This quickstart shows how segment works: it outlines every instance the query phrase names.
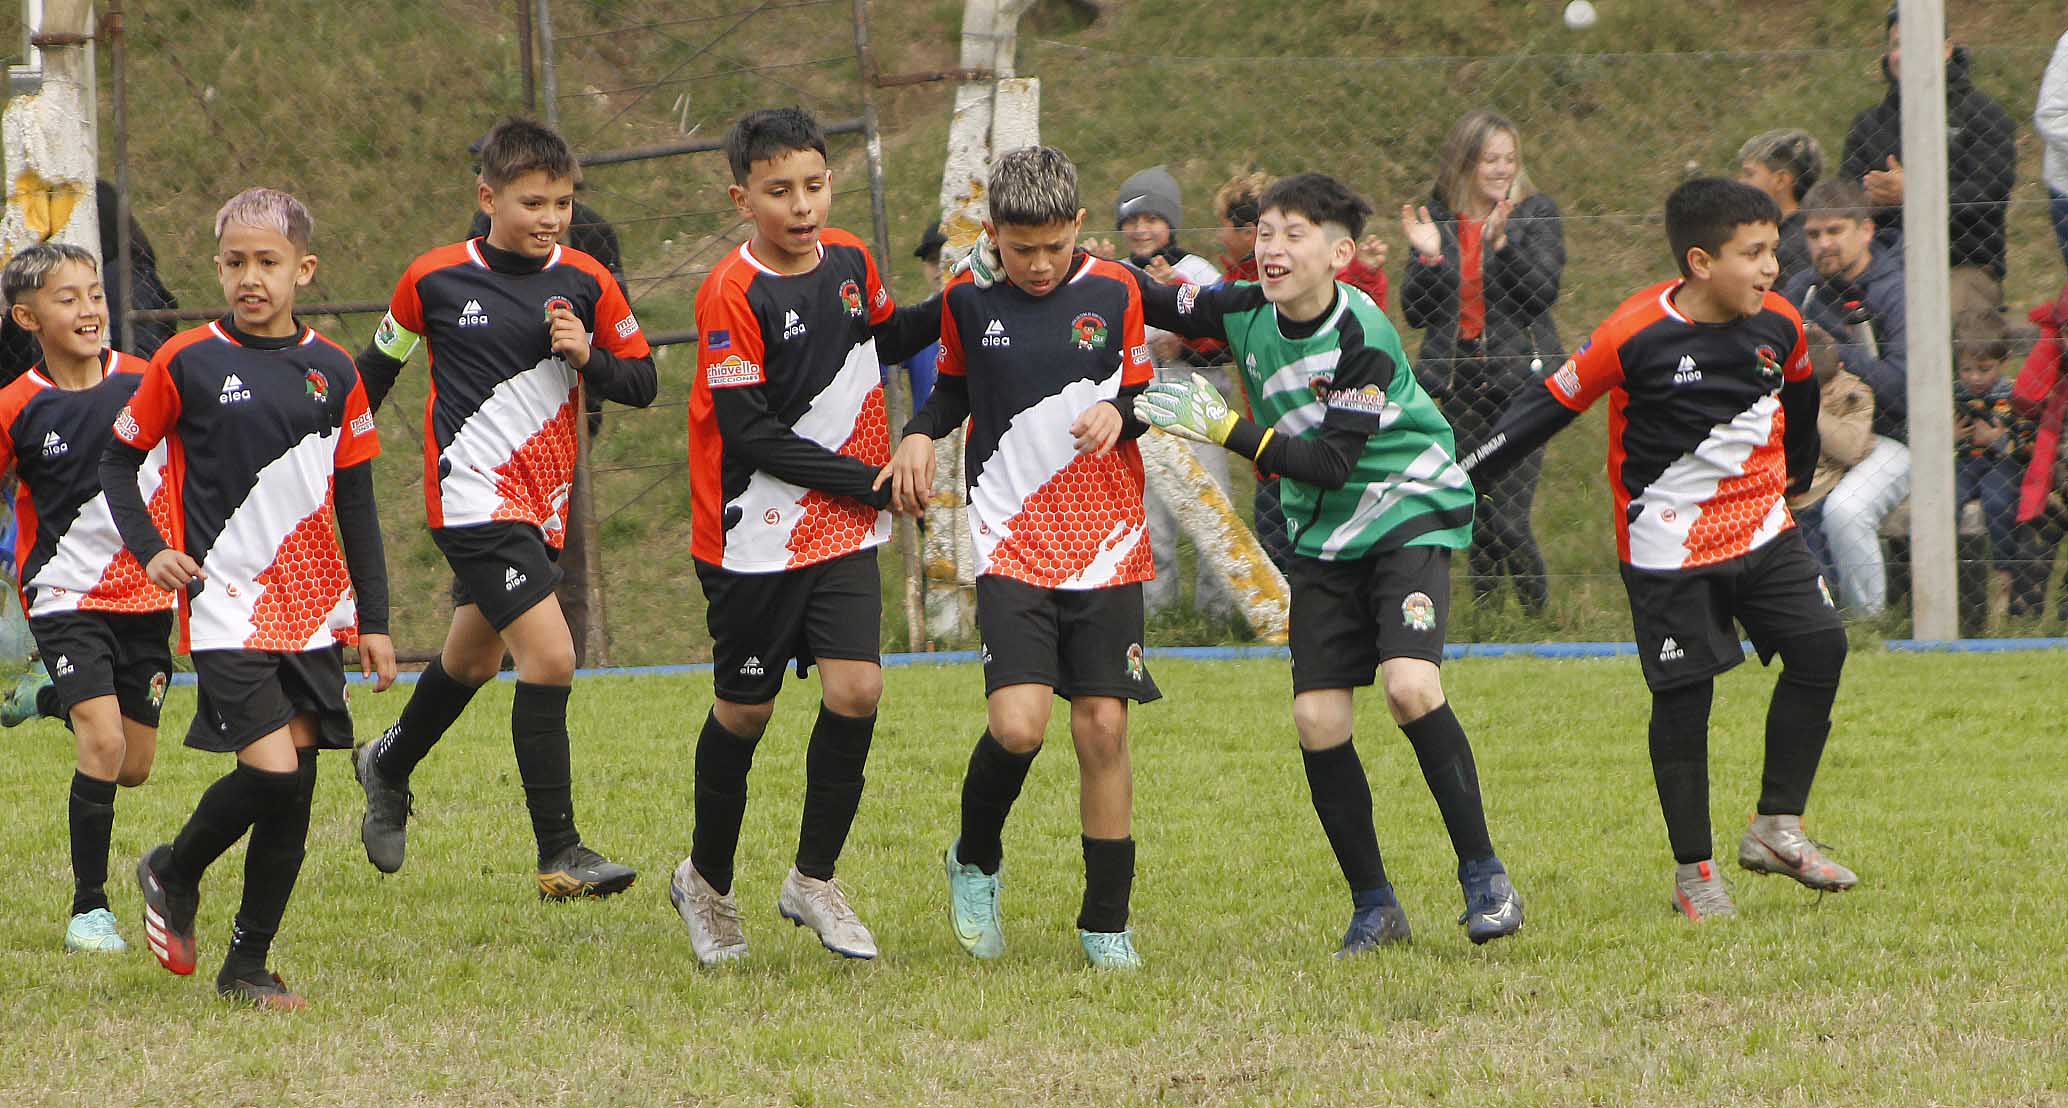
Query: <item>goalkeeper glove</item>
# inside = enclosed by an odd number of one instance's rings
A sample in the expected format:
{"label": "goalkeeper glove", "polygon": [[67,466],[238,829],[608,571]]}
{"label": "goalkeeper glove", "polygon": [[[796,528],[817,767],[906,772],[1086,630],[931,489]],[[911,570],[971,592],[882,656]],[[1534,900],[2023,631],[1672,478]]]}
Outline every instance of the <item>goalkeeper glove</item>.
{"label": "goalkeeper glove", "polygon": [[1134,405],[1137,418],[1159,429],[1186,439],[1216,445],[1224,445],[1238,418],[1214,386],[1198,373],[1192,373],[1189,381],[1157,381],[1150,384],[1137,396]]}
{"label": "goalkeeper glove", "polygon": [[968,252],[956,261],[950,272],[950,277],[966,271],[970,273],[974,284],[981,289],[987,289],[999,280],[1003,273],[1002,265],[995,244],[991,241],[987,232],[980,232],[979,236]]}

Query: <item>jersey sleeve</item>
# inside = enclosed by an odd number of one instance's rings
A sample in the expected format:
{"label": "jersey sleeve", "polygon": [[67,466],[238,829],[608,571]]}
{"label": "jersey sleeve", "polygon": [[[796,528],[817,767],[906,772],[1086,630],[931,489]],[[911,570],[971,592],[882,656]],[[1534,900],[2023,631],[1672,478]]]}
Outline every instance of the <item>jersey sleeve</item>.
{"label": "jersey sleeve", "polygon": [[966,361],[958,326],[953,313],[949,296],[944,294],[942,298],[940,322],[940,354],[936,362],[937,376],[966,377]]}
{"label": "jersey sleeve", "polygon": [[890,320],[896,309],[893,300],[886,287],[882,284],[877,266],[870,251],[863,249],[862,254],[864,262],[866,287],[864,291],[868,305],[868,320],[872,327],[879,326]]}
{"label": "jersey sleeve", "polygon": [[1813,371],[1810,359],[1804,324],[1799,317],[1792,317],[1791,322],[1794,335],[1794,344],[1785,364],[1784,379],[1789,382],[1797,382],[1811,377]]}
{"label": "jersey sleeve", "polygon": [[362,464],[378,456],[380,448],[375,422],[371,412],[364,382],[355,377],[346,398],[338,440],[334,453],[334,468],[343,469]]}
{"label": "jersey sleeve", "polygon": [[758,320],[742,291],[728,283],[707,299],[700,296],[695,309],[695,318],[698,334],[698,373],[707,387],[714,390],[762,385],[766,382],[764,337]]}
{"label": "jersey sleeve", "polygon": [[1147,342],[1142,292],[1134,281],[1123,277],[1120,281],[1124,289],[1126,301],[1123,318],[1123,358],[1121,384],[1123,389],[1144,385],[1154,379],[1154,362]]}
{"label": "jersey sleeve", "polygon": [[1620,355],[1620,337],[1610,331],[1611,324],[1606,324],[1554,373],[1546,378],[1546,387],[1560,404],[1575,412],[1584,411],[1605,393],[1622,383],[1624,376]]}
{"label": "jersey sleeve", "polygon": [[172,364],[175,355],[168,356],[162,350],[144,373],[128,404],[119,412],[113,426],[114,437],[134,449],[147,451],[166,438],[178,421],[182,408],[182,401],[173,375]]}
{"label": "jersey sleeve", "polygon": [[617,282],[599,266],[596,275],[600,293],[593,323],[594,344],[620,358],[648,358],[652,352],[638,321]]}

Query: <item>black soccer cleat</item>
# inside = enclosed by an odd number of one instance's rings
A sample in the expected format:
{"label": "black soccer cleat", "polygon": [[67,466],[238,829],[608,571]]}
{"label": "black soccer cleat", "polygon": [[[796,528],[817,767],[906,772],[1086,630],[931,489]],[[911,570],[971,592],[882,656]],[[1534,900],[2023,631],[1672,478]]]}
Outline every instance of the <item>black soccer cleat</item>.
{"label": "black soccer cleat", "polygon": [[230,965],[226,964],[219,973],[216,984],[218,995],[225,1000],[249,1005],[263,1011],[297,1011],[307,1007],[306,1000],[289,989],[279,975],[268,970],[242,975],[233,973]]}
{"label": "black soccer cleat", "polygon": [[353,759],[355,775],[365,793],[366,805],[361,828],[362,843],[369,861],[382,873],[393,874],[403,867],[406,844],[406,822],[412,810],[413,796],[405,783],[397,785],[379,769],[373,756],[378,744],[369,743],[355,749]]}
{"label": "black soccer cleat", "polygon": [[1489,858],[1460,865],[1458,873],[1466,909],[1458,922],[1467,928],[1467,937],[1476,945],[1516,933],[1523,926],[1523,904],[1504,868],[1497,858]]}
{"label": "black soccer cleat", "polygon": [[161,844],[145,854],[138,863],[137,878],[145,905],[145,927],[147,943],[153,954],[165,969],[177,975],[191,975],[196,967],[195,918],[198,908],[198,890],[179,891],[169,882],[172,854],[171,844]]}
{"label": "black soccer cleat", "polygon": [[575,843],[539,866],[536,878],[540,899],[557,900],[610,896],[630,888],[636,880],[636,870],[611,861],[582,844]]}
{"label": "black soccer cleat", "polygon": [[1408,919],[1391,886],[1387,886],[1354,894],[1352,920],[1334,957],[1338,959],[1348,958],[1382,946],[1406,943],[1411,940],[1411,930]]}

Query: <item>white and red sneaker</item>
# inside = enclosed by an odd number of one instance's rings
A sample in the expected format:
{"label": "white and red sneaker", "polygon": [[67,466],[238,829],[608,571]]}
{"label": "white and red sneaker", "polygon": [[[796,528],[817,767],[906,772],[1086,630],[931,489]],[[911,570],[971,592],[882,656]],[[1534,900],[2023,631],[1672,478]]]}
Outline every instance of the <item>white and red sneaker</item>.
{"label": "white and red sneaker", "polygon": [[145,904],[145,933],[148,946],[160,964],[175,975],[192,975],[196,968],[194,922],[198,906],[198,891],[181,893],[168,886],[166,878],[171,866],[171,845],[161,844],[145,854],[138,863],[137,878]]}
{"label": "white and red sneaker", "polygon": [[1756,815],[1739,843],[1739,863],[1742,868],[1755,872],[1788,876],[1808,887],[1822,891],[1844,891],[1857,884],[1858,878],[1852,871],[1828,858],[1818,844],[1809,839],[1803,830],[1800,815]]}
{"label": "white and red sneaker", "polygon": [[1678,865],[1676,869],[1673,902],[1675,909],[1691,920],[1698,922],[1710,919],[1728,917],[1735,914],[1735,905],[1721,877],[1709,859],[1695,863]]}

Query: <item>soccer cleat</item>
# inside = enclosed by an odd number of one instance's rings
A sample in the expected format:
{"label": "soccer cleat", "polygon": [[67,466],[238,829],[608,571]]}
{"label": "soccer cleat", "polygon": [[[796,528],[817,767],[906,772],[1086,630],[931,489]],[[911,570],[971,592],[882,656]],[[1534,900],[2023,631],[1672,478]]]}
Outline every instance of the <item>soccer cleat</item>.
{"label": "soccer cleat", "polygon": [[711,966],[747,956],[748,948],[735,898],[731,892],[720,894],[698,872],[690,859],[686,858],[675,869],[669,892],[670,898],[686,925],[695,955],[702,965]]}
{"label": "soccer cleat", "polygon": [[1140,969],[1144,961],[1133,946],[1131,930],[1114,933],[1101,933],[1079,929],[1079,938],[1091,967],[1098,970],[1131,971]]}
{"label": "soccer cleat", "polygon": [[1691,864],[1681,864],[1676,867],[1673,902],[1674,908],[1691,920],[1699,922],[1707,919],[1728,917],[1735,914],[1735,905],[1722,878],[1715,869],[1712,861],[1706,860]]}
{"label": "soccer cleat", "polygon": [[636,880],[636,871],[627,866],[612,862],[578,841],[538,867],[536,878],[540,899],[559,900],[610,896],[628,889]]}
{"label": "soccer cleat", "polygon": [[1001,878],[995,874],[985,874],[978,866],[959,863],[957,856],[959,841],[946,852],[944,859],[949,887],[951,920],[957,941],[968,954],[979,959],[990,960],[1002,956],[1005,948],[1000,909]]}
{"label": "soccer cleat", "polygon": [[122,953],[129,948],[118,932],[115,918],[108,908],[98,908],[72,917],[67,927],[64,939],[64,948],[67,952]]}
{"label": "soccer cleat", "polygon": [[1460,865],[1458,873],[1466,909],[1458,921],[1467,928],[1467,937],[1476,945],[1516,933],[1523,926],[1523,903],[1498,858],[1489,858]]}
{"label": "soccer cleat", "polygon": [[355,748],[353,762],[355,775],[365,794],[366,806],[362,819],[361,838],[368,860],[382,873],[393,874],[403,867],[406,844],[406,821],[412,810],[413,796],[405,783],[397,784],[380,771],[374,760],[375,744],[368,743]]}
{"label": "soccer cleat", "polygon": [[1382,946],[1410,942],[1411,930],[1408,919],[1391,886],[1386,886],[1353,894],[1353,916],[1334,958],[1341,959],[1351,957]]}
{"label": "soccer cleat", "polygon": [[233,976],[228,965],[219,973],[216,985],[218,995],[226,1000],[244,1003],[263,1011],[289,1012],[302,1010],[308,1006],[306,1000],[286,987],[281,977],[270,971],[261,971],[257,976]]}
{"label": "soccer cleat", "polygon": [[37,705],[38,695],[42,689],[51,686],[52,682],[41,659],[31,662],[30,668],[22,674],[14,688],[0,704],[0,726],[12,728],[37,717],[38,713]]}
{"label": "soccer cleat", "polygon": [[138,863],[137,878],[145,904],[145,927],[147,944],[161,965],[175,975],[191,975],[196,967],[194,923],[199,901],[198,890],[178,891],[168,885],[166,876],[170,868],[172,851],[170,844],[161,844],[145,854]]}
{"label": "soccer cleat", "polygon": [[848,902],[843,888],[834,880],[821,880],[805,876],[792,867],[779,892],[778,907],[780,914],[798,926],[811,928],[826,949],[847,958],[874,959],[879,952],[871,933],[860,921]]}
{"label": "soccer cleat", "polygon": [[1832,861],[1824,855],[1819,845],[1808,838],[1802,829],[1800,815],[1757,815],[1740,841],[1738,859],[1741,867],[1754,872],[1789,876],[1808,887],[1822,891],[1844,891],[1857,884],[1857,876],[1847,868]]}

